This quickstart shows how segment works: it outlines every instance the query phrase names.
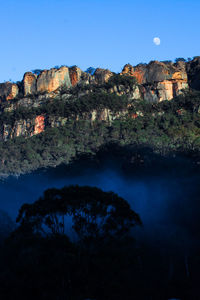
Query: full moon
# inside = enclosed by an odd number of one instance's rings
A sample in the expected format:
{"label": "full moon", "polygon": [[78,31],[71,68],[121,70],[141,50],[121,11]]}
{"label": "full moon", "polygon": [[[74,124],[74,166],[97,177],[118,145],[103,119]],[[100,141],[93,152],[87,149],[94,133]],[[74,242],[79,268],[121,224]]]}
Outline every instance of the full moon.
{"label": "full moon", "polygon": [[155,37],[153,40],[154,44],[157,46],[159,46],[161,42],[161,41],[159,37]]}

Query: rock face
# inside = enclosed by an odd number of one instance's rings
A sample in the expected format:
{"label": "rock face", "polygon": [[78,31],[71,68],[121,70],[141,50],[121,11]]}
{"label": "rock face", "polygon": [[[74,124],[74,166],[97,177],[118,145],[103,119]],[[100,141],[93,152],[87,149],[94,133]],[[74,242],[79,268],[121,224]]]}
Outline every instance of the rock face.
{"label": "rock face", "polygon": [[0,131],[0,140],[2,140],[6,141],[6,140],[14,138],[14,137],[23,136],[27,137],[32,136],[32,131],[33,133],[34,127],[33,120],[27,119],[22,119],[20,120],[16,120],[12,126],[9,124],[3,124],[3,125]]}
{"label": "rock face", "polygon": [[55,68],[49,70],[45,70],[38,76],[37,81],[37,92],[40,93],[47,92],[49,93],[54,91],[63,86],[68,88],[71,87],[71,83],[69,74],[69,70],[68,68],[64,66],[59,69],[55,69]]}
{"label": "rock face", "polygon": [[[190,88],[200,90],[200,57],[195,57],[191,62],[177,62],[179,63],[153,61],[148,64],[140,64],[135,67],[129,64],[125,65],[120,75],[127,75],[136,77],[137,81],[136,85],[127,80],[128,84],[124,84],[119,81],[111,85],[103,85],[112,77],[114,73],[106,69],[95,69],[94,73],[89,73],[81,71],[81,69],[75,66],[70,68],[64,66],[58,69],[54,68],[49,70],[42,71],[39,76],[29,72],[25,73],[22,82],[17,84],[9,82],[0,83],[0,93],[1,111],[9,112],[13,111],[21,106],[29,109],[33,107],[38,107],[46,103],[46,101],[54,101],[57,91],[62,87],[69,89],[60,94],[60,98],[68,101],[73,93],[71,89],[72,87],[92,84],[84,89],[74,89],[78,97],[94,91],[99,88],[102,92],[115,93],[120,96],[126,95],[129,100],[138,99],[143,99],[152,102],[157,102],[165,100],[170,100],[181,93],[185,89]],[[20,136],[28,137],[39,134],[49,127],[56,127],[64,125],[68,120],[68,118],[54,115],[41,115],[28,119],[13,120],[12,124],[5,122],[0,129],[0,140],[5,140]],[[92,122],[96,120],[110,122],[120,116],[128,114],[128,110],[121,111],[117,113],[109,109],[105,108],[81,114],[74,114],[71,118],[74,120],[84,119]],[[131,115],[133,119],[137,118],[141,112],[137,112]],[[21,96],[17,101],[4,102],[15,98]],[[36,97],[29,97],[34,94]],[[180,115],[183,111],[178,112]]]}
{"label": "rock face", "polygon": [[28,72],[24,74],[23,82],[23,86],[24,96],[30,95],[31,94],[35,94],[37,91],[36,86],[37,76],[31,72]]}
{"label": "rock face", "polygon": [[6,82],[4,83],[0,83],[0,100],[11,100],[15,98],[18,94],[19,93],[19,89],[17,85],[18,84],[15,84],[10,82]]}
{"label": "rock face", "polygon": [[38,134],[44,131],[45,127],[45,116],[41,115],[40,115],[36,117],[35,119],[34,134],[33,132],[34,136],[36,134]]}
{"label": "rock face", "polygon": [[81,76],[83,72],[82,73],[81,69],[76,66],[73,67],[69,69],[69,70],[71,85],[74,86],[81,80]]}
{"label": "rock face", "polygon": [[189,84],[192,89],[200,90],[200,56],[196,57],[192,60],[192,61],[187,64],[187,66],[188,80]]}
{"label": "rock face", "polygon": [[[31,137],[41,133],[48,128],[59,127],[65,125],[69,118],[58,116],[50,115],[47,116],[43,115],[39,115],[34,118],[30,119],[20,119],[15,121],[12,125],[4,123],[0,130],[0,141],[6,141],[6,140],[21,136],[27,137]],[[93,110],[93,111],[75,115],[70,118],[74,120],[89,120],[92,122],[96,120],[101,121],[111,122],[117,118],[125,115],[129,113],[127,109],[116,113],[107,108],[104,108],[99,110]]]}
{"label": "rock face", "polygon": [[106,82],[108,82],[109,79],[113,74],[110,70],[106,69],[97,68],[94,74],[95,80],[97,84],[102,84]]}
{"label": "rock face", "polygon": [[175,64],[171,63],[164,63],[156,61],[153,61],[148,64],[149,65],[141,64],[135,67],[135,68],[129,64],[124,66],[121,74],[125,74],[136,77],[137,81],[141,86],[141,91],[143,99],[152,102],[157,101],[170,100],[174,97],[180,94],[182,89],[188,88],[188,78],[186,70],[186,64],[183,62],[179,62]]}
{"label": "rock face", "polygon": [[136,79],[138,83],[139,84],[143,84],[144,82],[145,65],[142,64],[135,67],[131,66],[133,65],[127,64],[126,64],[123,69],[121,73],[119,74],[124,75],[134,76]]}
{"label": "rock face", "polygon": [[[148,64],[140,64],[136,66],[133,66],[129,64],[125,65],[120,75],[125,75],[134,76],[137,80],[137,85],[133,91],[126,89],[122,86],[113,86],[112,91],[120,95],[127,94],[130,99],[143,99],[152,102],[157,102],[165,100],[170,100],[181,93],[185,89],[190,88],[200,90],[200,57],[196,57],[191,61],[186,63],[181,61],[177,63],[153,61]],[[38,76],[30,72],[25,73],[23,79],[22,84],[15,84],[10,82],[2,83],[0,85],[0,99],[1,101],[14,99],[17,96],[22,94],[24,100],[30,95],[45,94],[49,97],[54,97],[56,92],[61,88],[64,87],[68,89],[82,83],[85,84],[101,85],[109,81],[110,78],[114,73],[109,70],[100,68],[94,69],[94,73],[90,74],[88,72],[84,72],[76,66],[69,68],[65,66],[58,68],[55,68],[48,70],[43,70]]]}

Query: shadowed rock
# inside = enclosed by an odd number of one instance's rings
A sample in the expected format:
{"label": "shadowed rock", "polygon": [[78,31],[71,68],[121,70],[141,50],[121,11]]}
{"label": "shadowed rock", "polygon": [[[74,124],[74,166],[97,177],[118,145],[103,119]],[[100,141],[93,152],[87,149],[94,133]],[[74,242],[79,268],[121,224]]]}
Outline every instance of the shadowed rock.
{"label": "shadowed rock", "polygon": [[200,56],[196,56],[191,62],[187,63],[187,67],[188,79],[189,84],[192,89],[200,90]]}
{"label": "shadowed rock", "polygon": [[17,84],[9,82],[4,82],[6,83],[0,83],[0,99],[3,100],[11,100],[13,99],[18,95],[19,89],[17,85]]}

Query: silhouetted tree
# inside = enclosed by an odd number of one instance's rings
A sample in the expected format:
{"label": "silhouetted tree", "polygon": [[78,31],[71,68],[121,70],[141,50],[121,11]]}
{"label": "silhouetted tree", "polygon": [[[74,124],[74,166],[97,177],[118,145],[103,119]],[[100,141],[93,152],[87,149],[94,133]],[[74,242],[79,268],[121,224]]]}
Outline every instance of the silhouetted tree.
{"label": "silhouetted tree", "polygon": [[45,191],[43,196],[39,200],[32,204],[24,204],[21,208],[17,220],[20,224],[21,228],[25,227],[29,227],[33,233],[49,235],[64,234],[65,232],[65,221],[66,217],[72,217],[72,227],[81,241],[92,239],[104,239],[111,237],[121,238],[129,233],[131,227],[142,223],[137,213],[133,211],[125,200],[112,192],[105,192],[95,187],[88,187],[70,186],[59,189],[49,189]]}
{"label": "silhouetted tree", "polygon": [[181,57],[177,58],[175,60],[176,63],[180,61],[186,62],[186,59]]}
{"label": "silhouetted tree", "polygon": [[32,74],[33,73],[37,75],[40,75],[43,70],[41,69],[36,69],[32,70]]}
{"label": "silhouetted tree", "polygon": [[[122,295],[130,293],[126,286],[132,287],[132,283],[126,280],[127,272],[132,276],[128,276],[132,280],[133,273],[132,266],[134,264],[134,272],[138,272],[136,260],[135,247],[133,241],[128,234],[131,228],[137,224],[141,224],[139,216],[133,211],[125,200],[112,192],[104,192],[100,189],[93,187],[68,186],[61,189],[50,189],[45,191],[43,196],[33,204],[26,204],[21,207],[17,220],[20,224],[18,228],[11,236],[7,242],[0,259],[1,266],[0,275],[0,298],[5,299],[52,299],[68,300],[77,299],[106,299],[116,299],[118,294]],[[67,217],[72,217],[72,225],[79,238],[73,244],[66,235],[64,221],[67,221]],[[95,241],[101,242],[96,245]],[[10,290],[10,286],[15,287]],[[96,247],[88,247],[92,245]]]}

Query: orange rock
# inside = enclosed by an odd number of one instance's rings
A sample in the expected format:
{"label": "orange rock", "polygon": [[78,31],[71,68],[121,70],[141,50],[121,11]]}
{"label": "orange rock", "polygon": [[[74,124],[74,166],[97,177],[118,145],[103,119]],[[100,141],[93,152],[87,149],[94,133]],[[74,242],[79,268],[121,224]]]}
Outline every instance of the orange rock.
{"label": "orange rock", "polygon": [[182,89],[188,88],[188,80],[186,70],[186,64],[183,62],[174,64],[172,63],[165,63],[157,61],[151,61],[148,65],[142,64],[137,65],[139,66],[134,67],[129,64],[125,65],[121,73],[121,74],[126,74],[130,76],[134,76],[137,80],[137,81],[140,86],[140,88],[143,98],[151,102],[157,101],[170,100],[174,97],[178,95],[182,92]]}
{"label": "orange rock", "polygon": [[45,123],[44,120],[45,122],[45,117],[42,115],[40,115],[35,118],[34,134],[38,134],[44,131],[45,127]]}
{"label": "orange rock", "polygon": [[134,68],[134,67],[129,64],[126,64],[123,69],[121,73],[119,74],[124,75],[126,75],[124,74],[135,77],[136,78],[138,83],[140,84],[144,83],[144,73],[143,68],[142,68],[139,66]]}
{"label": "orange rock", "polygon": [[81,69],[75,66],[71,68],[70,67],[69,72],[70,78],[72,86],[74,86],[80,81],[82,72]]}
{"label": "orange rock", "polygon": [[172,75],[172,79],[177,80],[182,80],[187,81],[187,73],[186,72],[182,72],[178,71],[176,72]]}
{"label": "orange rock", "polygon": [[133,74],[132,76],[133,76],[138,80],[136,81],[140,84],[142,84],[144,80],[144,72],[142,72],[142,70],[137,69],[139,70],[136,69]]}
{"label": "orange rock", "polygon": [[69,69],[66,67],[64,66],[59,69],[57,69],[53,68],[49,70],[45,70],[38,76],[37,81],[37,92],[51,92],[55,91],[59,88],[63,86],[67,87],[67,88],[71,87],[71,83],[69,73]]}
{"label": "orange rock", "polygon": [[135,119],[139,116],[135,113],[134,113],[130,116],[134,119]]}
{"label": "orange rock", "polygon": [[122,72],[120,74],[122,75],[127,74],[125,75],[133,76],[134,72],[134,69],[132,65],[128,64],[126,64],[123,68]]}

